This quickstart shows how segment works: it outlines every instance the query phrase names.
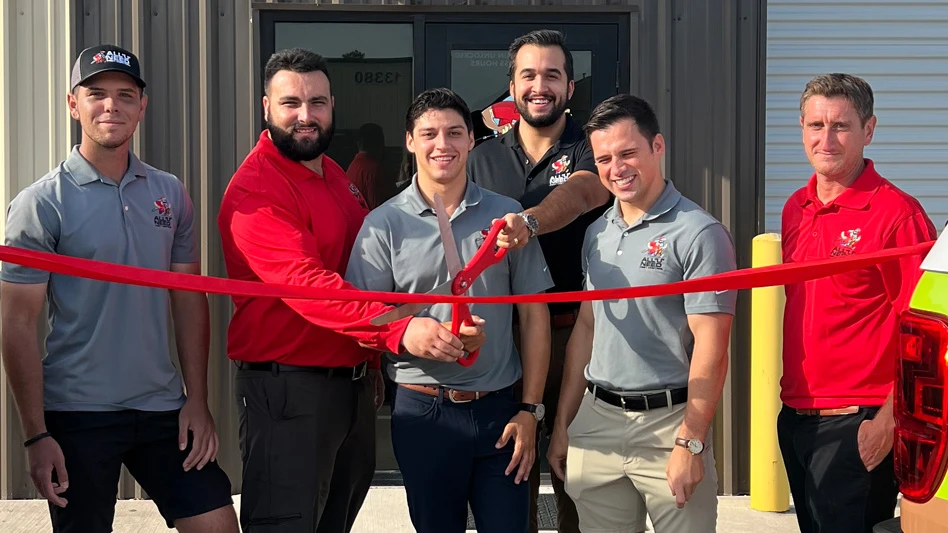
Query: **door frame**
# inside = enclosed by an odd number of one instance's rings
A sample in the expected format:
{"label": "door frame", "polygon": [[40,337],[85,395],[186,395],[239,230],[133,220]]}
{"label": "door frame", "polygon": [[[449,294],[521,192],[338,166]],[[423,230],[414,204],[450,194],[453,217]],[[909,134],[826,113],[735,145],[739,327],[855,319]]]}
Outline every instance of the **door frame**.
{"label": "door frame", "polygon": [[[639,5],[623,6],[596,6],[596,13],[589,13],[587,6],[544,6],[544,12],[539,13],[534,9],[510,6],[468,7],[461,13],[458,7],[450,7],[448,11],[440,9],[448,6],[360,6],[342,5],[321,5],[303,9],[294,4],[266,4],[253,14],[260,19],[259,40],[255,59],[257,63],[257,94],[263,96],[263,66],[268,58],[275,50],[275,25],[282,22],[391,23],[413,23],[413,94],[417,95],[427,88],[425,56],[426,46],[425,26],[429,23],[465,24],[470,23],[496,23],[502,14],[504,24],[530,24],[539,28],[546,24],[618,25],[618,38],[617,63],[619,92],[630,92],[630,88],[637,83],[641,69],[633,70],[631,64],[633,57],[638,60],[638,43],[640,39],[636,26],[631,24],[632,17],[642,13]],[[262,129],[262,116],[257,118],[257,130]],[[627,41],[632,46],[623,46]]]}

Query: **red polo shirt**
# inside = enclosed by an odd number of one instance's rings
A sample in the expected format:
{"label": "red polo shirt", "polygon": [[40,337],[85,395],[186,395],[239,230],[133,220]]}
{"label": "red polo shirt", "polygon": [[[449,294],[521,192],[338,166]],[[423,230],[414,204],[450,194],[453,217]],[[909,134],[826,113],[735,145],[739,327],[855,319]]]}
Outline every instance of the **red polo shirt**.
{"label": "red polo shirt", "polygon": [[[343,280],[354,241],[368,211],[362,199],[339,165],[324,155],[322,161],[323,176],[280,154],[264,130],[253,149],[238,169],[225,191],[218,220],[227,272],[234,279],[337,289],[356,289]],[[228,355],[230,359],[255,362],[270,361],[305,366],[352,367],[368,360],[377,368],[380,352],[363,348],[360,344],[382,351],[399,352],[401,340],[410,318],[381,327],[371,326],[368,320],[392,308],[379,303],[263,298],[234,297],[235,310],[228,329]]]}
{"label": "red polo shirt", "polygon": [[[782,402],[798,409],[882,405],[892,389],[898,345],[898,314],[906,307],[919,276],[922,257],[914,256],[842,274],[786,286],[783,346]],[[783,261],[788,263],[873,252],[882,249],[912,245],[936,239],[936,230],[918,201],[876,173],[872,160],[865,159],[866,168],[849,188],[833,201],[825,205],[817,198],[815,174],[807,186],[795,192],[785,205],[782,218]]]}

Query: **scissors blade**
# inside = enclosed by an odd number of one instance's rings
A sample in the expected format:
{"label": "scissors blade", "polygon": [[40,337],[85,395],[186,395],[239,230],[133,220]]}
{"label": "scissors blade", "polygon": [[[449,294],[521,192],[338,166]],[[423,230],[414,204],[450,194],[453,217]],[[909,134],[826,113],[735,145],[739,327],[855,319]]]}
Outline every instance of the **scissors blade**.
{"label": "scissors blade", "polygon": [[442,241],[444,248],[446,261],[449,275],[452,280],[456,278],[458,274],[463,268],[451,227],[450,220],[445,208],[442,197],[437,192],[434,196],[435,212],[437,216],[438,224]]}
{"label": "scissors blade", "polygon": [[[403,318],[414,315],[434,305],[430,303],[407,303],[374,318],[369,322],[375,326],[379,326],[394,322]],[[452,279],[427,292],[426,294],[437,295],[451,295],[452,294]]]}

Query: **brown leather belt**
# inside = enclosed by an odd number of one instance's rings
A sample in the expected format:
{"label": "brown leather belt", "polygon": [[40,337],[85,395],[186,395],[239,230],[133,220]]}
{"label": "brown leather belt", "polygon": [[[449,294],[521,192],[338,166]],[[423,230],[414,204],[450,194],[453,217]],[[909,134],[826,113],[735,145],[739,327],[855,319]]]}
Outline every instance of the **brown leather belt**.
{"label": "brown leather belt", "polygon": [[553,328],[563,328],[575,326],[578,311],[572,311],[570,312],[551,315],[551,323]]}
{"label": "brown leather belt", "polygon": [[399,384],[399,386],[413,391],[422,393],[431,396],[438,397],[443,389],[444,397],[454,403],[465,403],[482,398],[491,393],[490,392],[468,391],[462,391],[445,387],[409,384]]}
{"label": "brown leather belt", "polygon": [[847,407],[828,409],[797,409],[795,410],[798,415],[809,416],[835,416],[855,414],[859,411],[859,406],[847,406]]}

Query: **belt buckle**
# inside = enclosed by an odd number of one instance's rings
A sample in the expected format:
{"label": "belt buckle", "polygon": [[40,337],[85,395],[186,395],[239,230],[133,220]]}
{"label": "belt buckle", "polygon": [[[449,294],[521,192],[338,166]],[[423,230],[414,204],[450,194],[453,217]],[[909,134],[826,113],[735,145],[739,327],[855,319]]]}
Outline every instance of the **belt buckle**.
{"label": "belt buckle", "polygon": [[366,376],[367,370],[367,364],[368,363],[364,362],[358,366],[353,368],[353,374],[351,380],[356,381]]}
{"label": "belt buckle", "polygon": [[648,398],[648,394],[642,394],[642,396],[644,403],[644,410],[646,411],[650,410]]}
{"label": "belt buckle", "polygon": [[458,391],[454,389],[448,389],[448,393],[447,395],[449,400],[454,403],[457,404],[469,403],[473,400],[460,400],[456,399],[455,394]]}

